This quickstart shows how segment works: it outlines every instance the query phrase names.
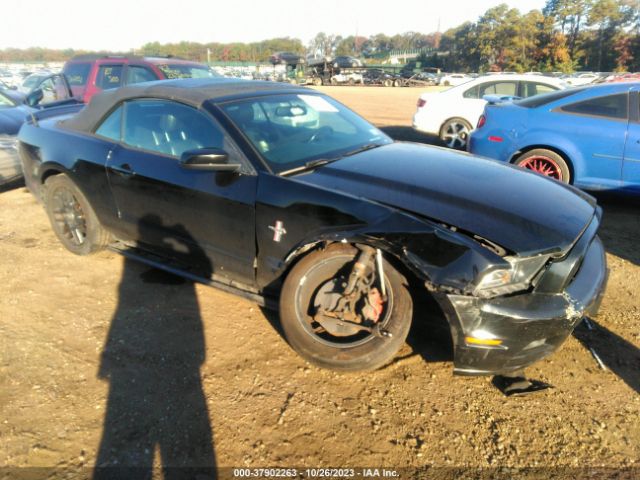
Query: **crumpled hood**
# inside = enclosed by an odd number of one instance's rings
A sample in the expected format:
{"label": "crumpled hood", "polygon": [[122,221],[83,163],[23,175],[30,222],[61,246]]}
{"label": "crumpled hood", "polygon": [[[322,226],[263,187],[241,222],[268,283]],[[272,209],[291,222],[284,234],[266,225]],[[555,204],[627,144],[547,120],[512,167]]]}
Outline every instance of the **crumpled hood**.
{"label": "crumpled hood", "polygon": [[528,171],[499,162],[480,158],[446,149],[410,143],[394,143],[345,158],[304,175],[298,176],[298,180],[362,197],[439,221],[485,238],[521,255],[566,249],[573,243],[594,216],[596,206],[593,198],[578,190]]}

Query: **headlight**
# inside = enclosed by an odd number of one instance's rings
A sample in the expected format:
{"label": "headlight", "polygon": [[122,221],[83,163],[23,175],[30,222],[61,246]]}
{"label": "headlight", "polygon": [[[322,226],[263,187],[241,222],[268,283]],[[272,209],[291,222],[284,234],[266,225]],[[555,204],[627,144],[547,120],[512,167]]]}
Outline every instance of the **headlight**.
{"label": "headlight", "polygon": [[8,150],[10,149],[17,150],[17,136],[8,135],[4,134],[0,134],[0,149],[4,149]]}
{"label": "headlight", "polygon": [[481,276],[474,290],[474,295],[485,298],[508,294],[527,289],[534,278],[546,264],[550,257],[549,255],[539,255],[539,256],[520,258],[514,257],[505,257],[504,259],[509,262],[510,268],[502,268],[491,271]]}

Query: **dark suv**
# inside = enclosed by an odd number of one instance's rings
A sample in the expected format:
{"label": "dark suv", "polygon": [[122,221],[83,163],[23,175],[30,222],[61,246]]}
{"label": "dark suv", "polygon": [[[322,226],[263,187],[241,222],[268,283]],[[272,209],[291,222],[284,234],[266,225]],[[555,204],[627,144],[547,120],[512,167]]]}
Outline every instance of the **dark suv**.
{"label": "dark suv", "polygon": [[87,102],[96,94],[104,90],[115,88],[124,85],[165,79],[217,77],[206,65],[173,57],[106,56],[90,55],[76,56],[64,64],[63,71],[71,87],[74,96]]}

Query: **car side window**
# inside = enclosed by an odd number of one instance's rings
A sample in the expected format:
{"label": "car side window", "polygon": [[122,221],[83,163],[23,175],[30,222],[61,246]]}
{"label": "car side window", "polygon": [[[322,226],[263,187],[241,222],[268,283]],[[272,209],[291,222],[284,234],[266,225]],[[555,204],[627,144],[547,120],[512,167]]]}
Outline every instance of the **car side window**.
{"label": "car side window", "polygon": [[475,86],[467,90],[463,93],[463,97],[465,98],[476,99],[480,98],[479,95],[479,86]]}
{"label": "car side window", "polygon": [[494,82],[480,86],[479,98],[481,98],[485,95],[497,94],[498,95],[517,96],[517,82],[511,81],[505,81],[503,82]]}
{"label": "car side window", "polygon": [[95,134],[118,142],[120,141],[121,135],[122,117],[123,107],[121,106],[115,110],[102,122],[100,126],[96,129]]}
{"label": "car side window", "polygon": [[230,163],[240,163],[243,167],[242,172],[247,173],[252,171],[238,148],[211,117],[193,107],[167,100],[142,99],[125,102],[123,137],[121,141],[130,146],[178,158],[186,151],[203,148],[219,148],[225,150],[229,155]]}
{"label": "car side window", "polygon": [[547,93],[557,90],[558,89],[549,85],[536,82],[532,82],[528,81],[529,82],[524,82],[524,86],[523,97],[526,98],[536,95],[540,94]]}
{"label": "car side window", "polygon": [[628,95],[623,93],[594,98],[560,107],[563,112],[617,119],[627,119],[628,115]]}
{"label": "car side window", "polygon": [[96,82],[96,86],[101,89],[106,90],[119,87],[122,82],[122,65],[103,65],[99,67],[97,75]]}
{"label": "car side window", "polygon": [[154,72],[149,69],[145,67],[139,66],[133,66],[129,65],[127,69],[125,84],[132,84],[145,82],[158,80],[158,78]]}

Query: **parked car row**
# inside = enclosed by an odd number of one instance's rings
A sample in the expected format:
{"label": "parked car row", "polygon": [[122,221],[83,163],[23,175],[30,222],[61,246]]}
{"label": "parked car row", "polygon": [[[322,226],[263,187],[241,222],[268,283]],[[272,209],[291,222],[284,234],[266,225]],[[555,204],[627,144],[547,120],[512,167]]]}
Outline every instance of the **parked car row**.
{"label": "parked car row", "polygon": [[[513,164],[552,178],[588,190],[601,190],[640,193],[640,120],[639,79],[633,75],[617,76],[615,81],[575,87],[568,84],[561,78],[528,75],[494,74],[478,78],[443,92],[423,94],[419,97],[412,127],[421,132],[437,135],[449,147],[467,150],[471,153]],[[580,78],[592,77],[585,73]]]}
{"label": "parked car row", "polygon": [[448,147],[465,149],[469,135],[477,123],[487,102],[484,97],[488,95],[511,98],[519,97],[524,98],[547,92],[563,89],[568,87],[562,80],[549,77],[526,75],[490,75],[471,79],[460,85],[441,92],[435,92],[422,94],[417,101],[417,108],[413,118],[413,127],[418,131],[438,136]]}
{"label": "parked car row", "polygon": [[16,148],[16,136],[21,126],[31,114],[40,109],[90,101],[93,96],[102,91],[114,89],[126,85],[163,79],[182,78],[209,78],[218,76],[205,65],[197,63],[173,58],[153,57],[86,55],[73,58],[65,64],[60,75],[42,71],[30,74],[24,80],[15,90],[8,86],[0,87],[0,186],[14,183],[22,178],[22,174]]}

